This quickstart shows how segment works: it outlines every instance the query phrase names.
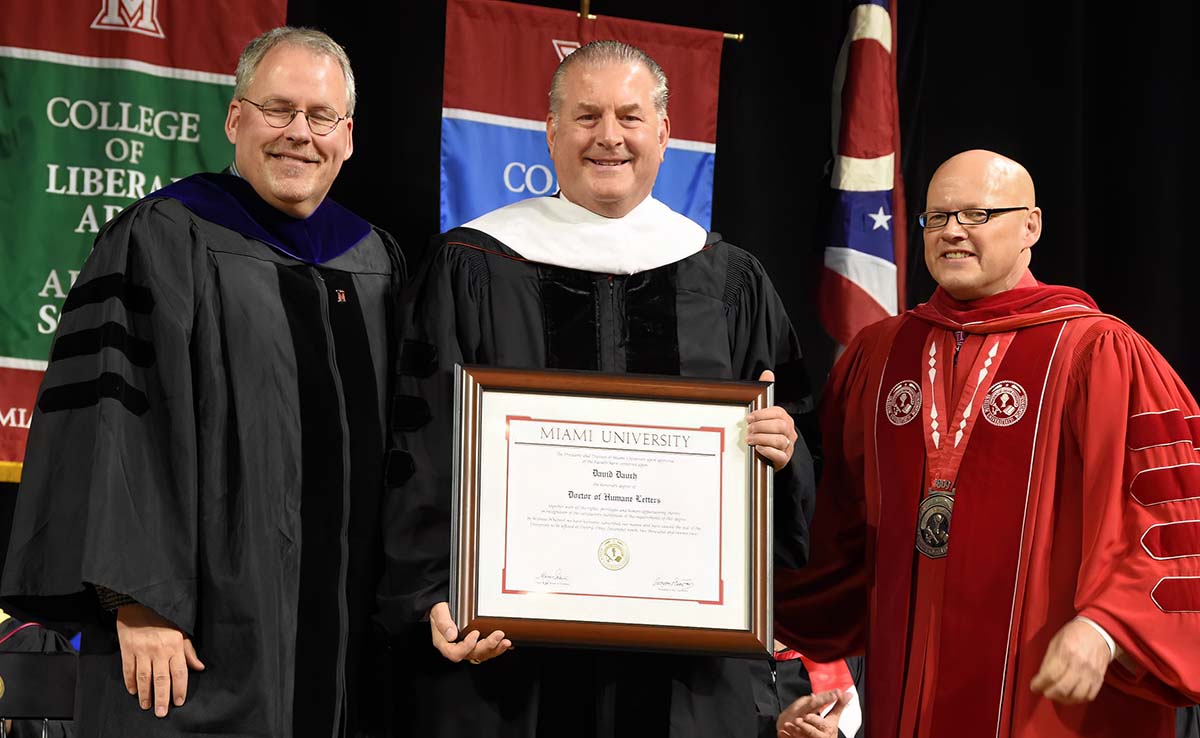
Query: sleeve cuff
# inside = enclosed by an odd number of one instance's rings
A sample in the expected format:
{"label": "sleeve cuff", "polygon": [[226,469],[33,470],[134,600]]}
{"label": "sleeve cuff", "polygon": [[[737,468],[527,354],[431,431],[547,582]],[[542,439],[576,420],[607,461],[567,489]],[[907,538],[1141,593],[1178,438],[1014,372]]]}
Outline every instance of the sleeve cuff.
{"label": "sleeve cuff", "polygon": [[1104,628],[1094,621],[1084,616],[1076,616],[1074,619],[1085,623],[1092,627],[1104,640],[1110,652],[1110,662],[1116,659],[1116,645],[1113,639]]}
{"label": "sleeve cuff", "polygon": [[101,606],[104,609],[111,612],[115,612],[120,606],[131,604],[138,604],[135,599],[125,594],[115,592],[105,587],[98,585],[94,585],[95,590]]}

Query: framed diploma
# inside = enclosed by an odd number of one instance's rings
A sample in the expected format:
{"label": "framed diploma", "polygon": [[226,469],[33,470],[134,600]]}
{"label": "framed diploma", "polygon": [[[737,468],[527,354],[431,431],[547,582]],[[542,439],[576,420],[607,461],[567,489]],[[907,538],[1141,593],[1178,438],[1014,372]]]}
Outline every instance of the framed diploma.
{"label": "framed diploma", "polygon": [[514,643],[766,656],[772,648],[772,469],[745,443],[747,413],[771,405],[773,387],[768,383],[513,369],[456,367],[453,510],[450,607],[461,632],[502,630]]}

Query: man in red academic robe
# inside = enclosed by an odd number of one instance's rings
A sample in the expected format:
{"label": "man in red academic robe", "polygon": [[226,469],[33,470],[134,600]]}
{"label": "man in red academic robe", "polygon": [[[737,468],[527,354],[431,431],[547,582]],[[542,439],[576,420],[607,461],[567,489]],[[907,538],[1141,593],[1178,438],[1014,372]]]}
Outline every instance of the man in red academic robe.
{"label": "man in red academic robe", "polygon": [[808,568],[778,572],[778,638],[819,661],[867,651],[866,724],[870,738],[1131,736],[1172,738],[1175,706],[1200,701],[1200,447],[1200,409],[1175,373],[1146,341],[1079,290],[1040,284],[1029,273],[1030,252],[1040,235],[1042,221],[1030,176],[1020,164],[990,152],[969,151],[949,159],[934,173],[922,219],[927,267],[940,286],[927,304],[862,330],[835,366],[823,400],[822,423],[826,459],[813,526],[813,548]]}

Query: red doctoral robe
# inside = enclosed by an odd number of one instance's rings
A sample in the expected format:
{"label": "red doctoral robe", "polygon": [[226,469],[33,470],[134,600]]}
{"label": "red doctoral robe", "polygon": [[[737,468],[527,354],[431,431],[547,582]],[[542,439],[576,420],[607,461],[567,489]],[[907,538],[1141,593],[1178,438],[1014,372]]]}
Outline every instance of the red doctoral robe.
{"label": "red doctoral robe", "polygon": [[[1174,737],[1174,705],[1200,702],[1200,409],[1163,357],[1127,325],[1098,311],[1090,297],[1076,289],[1039,285],[1028,275],[1018,288],[966,304],[938,290],[929,303],[861,331],[834,367],[820,410],[825,460],[814,521],[810,564],[802,570],[781,570],[776,579],[777,638],[823,662],[866,651],[866,726],[870,738],[1013,737]],[[1094,702],[1067,707],[1029,690],[1053,635],[1077,614],[1100,624],[1127,653],[1134,670],[1113,662]],[[961,417],[975,415],[958,474],[946,557],[932,559],[915,551],[919,510],[926,488],[926,445],[940,429],[939,443],[951,443]],[[955,381],[930,428],[931,374]],[[978,402],[964,410],[958,394],[982,370]],[[1013,332],[999,362],[983,363],[999,338]]]}

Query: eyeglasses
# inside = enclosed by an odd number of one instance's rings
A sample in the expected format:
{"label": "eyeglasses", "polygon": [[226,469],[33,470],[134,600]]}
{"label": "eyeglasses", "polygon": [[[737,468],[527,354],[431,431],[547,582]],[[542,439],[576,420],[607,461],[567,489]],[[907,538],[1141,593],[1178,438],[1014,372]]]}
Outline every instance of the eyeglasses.
{"label": "eyeglasses", "polygon": [[954,216],[958,223],[964,225],[980,225],[988,222],[992,215],[1021,210],[1029,210],[1029,206],[1016,206],[1014,207],[992,208],[972,208],[949,212],[939,211],[927,211],[918,216],[918,224],[926,229],[941,228],[948,224],[950,216]]}
{"label": "eyeglasses", "polygon": [[243,97],[238,101],[248,103],[260,110],[267,124],[274,128],[287,128],[298,114],[303,114],[312,133],[323,137],[334,131],[340,122],[351,116],[339,116],[334,109],[326,107],[319,107],[314,109],[302,110],[279,103],[273,103],[269,101],[265,104],[260,104]]}

